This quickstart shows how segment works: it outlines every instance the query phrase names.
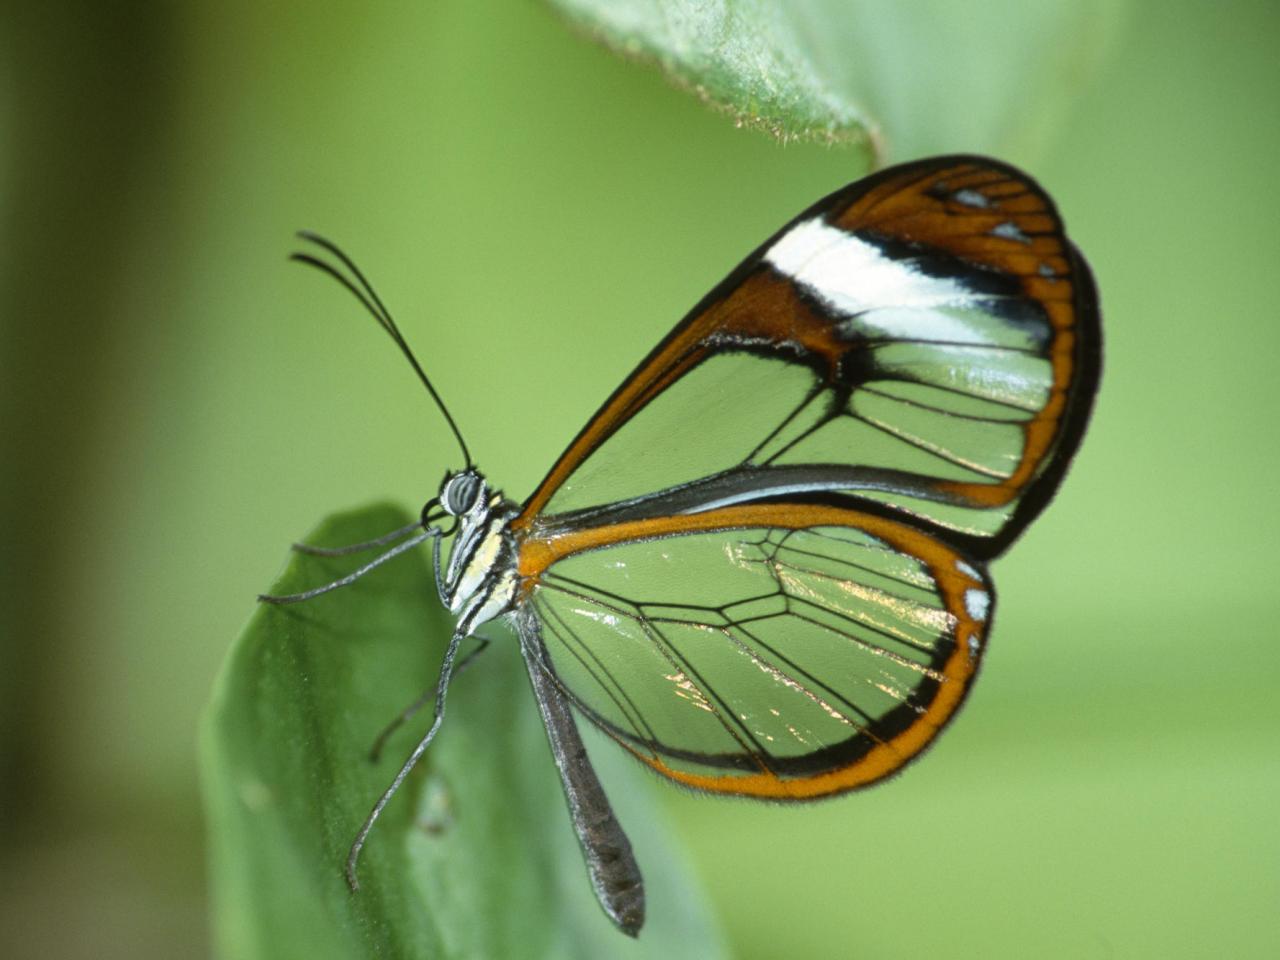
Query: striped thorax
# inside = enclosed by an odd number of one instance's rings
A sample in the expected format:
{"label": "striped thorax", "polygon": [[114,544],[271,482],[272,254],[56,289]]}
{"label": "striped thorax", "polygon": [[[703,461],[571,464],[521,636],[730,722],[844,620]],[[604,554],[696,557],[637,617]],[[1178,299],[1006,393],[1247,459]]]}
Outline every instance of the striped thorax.
{"label": "striped thorax", "polygon": [[519,508],[498,491],[490,490],[482,476],[472,468],[446,476],[439,494],[440,507],[457,521],[457,531],[446,562],[442,563],[440,536],[435,539],[434,554],[437,586],[441,600],[458,617],[459,629],[466,635],[472,634],[477,627],[512,609],[517,584],[516,555],[509,524]]}

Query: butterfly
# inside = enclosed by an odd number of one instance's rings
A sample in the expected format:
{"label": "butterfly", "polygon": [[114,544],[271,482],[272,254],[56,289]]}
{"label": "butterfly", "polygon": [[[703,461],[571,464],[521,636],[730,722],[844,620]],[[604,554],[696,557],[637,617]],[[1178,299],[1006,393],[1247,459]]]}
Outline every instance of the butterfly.
{"label": "butterfly", "polygon": [[357,860],[373,823],[440,729],[450,679],[487,644],[460,658],[462,643],[495,619],[514,625],[595,894],[615,926],[634,937],[644,921],[644,887],[634,854],[586,755],[574,716],[583,717],[650,769],[692,790],[787,802],[827,797],[880,782],[920,755],[955,716],[977,676],[991,628],[996,595],[987,568],[1046,507],[1082,440],[1100,378],[1101,338],[1097,292],[1086,260],[1070,241],[1051,199],[1033,179],[1008,164],[978,156],[942,156],[890,167],[820,199],[768,239],[705,296],[614,391],[522,503],[507,498],[479,471],[453,418],[366,277],[336,245],[312,233],[299,234],[316,250],[293,255],[342,282],[396,342],[449,424],[463,457],[413,524],[370,543],[314,553],[339,554],[395,545],[339,581],[267,602],[297,602],[342,586],[395,556],[430,542],[439,597],[456,618],[436,685],[417,705],[434,704],[434,720],[358,832],[345,868],[349,885],[358,889]]}

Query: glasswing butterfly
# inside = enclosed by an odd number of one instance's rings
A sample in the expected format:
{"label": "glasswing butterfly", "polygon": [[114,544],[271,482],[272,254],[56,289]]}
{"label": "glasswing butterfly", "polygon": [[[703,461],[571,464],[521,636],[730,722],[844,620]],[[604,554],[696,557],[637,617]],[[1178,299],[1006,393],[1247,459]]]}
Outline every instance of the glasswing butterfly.
{"label": "glasswing butterfly", "polygon": [[977,674],[991,626],[995,594],[987,569],[1051,500],[1081,440],[1100,378],[1101,340],[1097,294],[1087,262],[1067,238],[1051,198],[1029,176],[1004,163],[977,156],[944,156],[886,168],[815,203],[766,241],[696,305],[603,404],[523,504],[508,499],[480,474],[452,417],[367,280],[340,248],[312,233],[299,234],[319,251],[293,255],[337,279],[361,301],[407,357],[455,434],[466,465],[448,475],[415,524],[369,543],[313,552],[333,555],[396,545],[343,579],[307,592],[262,600],[293,603],[344,585],[394,556],[430,540],[438,595],[457,618],[436,686],[385,732],[431,701],[435,719],[357,834],[345,871],[355,890],[357,859],[374,821],[441,727],[449,679],[487,644],[458,659],[461,643],[497,617],[513,623],[596,895],[612,922],[634,937],[644,921],[641,872],[585,752],[573,715],[582,715],[650,769],[695,790],[786,802],[826,797],[879,782],[919,755],[955,715]]}

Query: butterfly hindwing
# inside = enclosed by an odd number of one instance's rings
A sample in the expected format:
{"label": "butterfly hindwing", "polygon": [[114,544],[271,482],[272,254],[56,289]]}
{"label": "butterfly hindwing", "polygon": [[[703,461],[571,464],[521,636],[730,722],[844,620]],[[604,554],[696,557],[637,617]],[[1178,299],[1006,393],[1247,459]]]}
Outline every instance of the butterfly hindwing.
{"label": "butterfly hindwing", "polygon": [[896,771],[931,742],[962,702],[981,660],[994,595],[982,565],[916,528],[848,504],[770,503],[737,505],[686,516],[625,522],[524,541],[519,560],[525,590],[517,620],[524,643],[537,649],[541,664],[585,715],[654,770],[696,789],[782,800],[803,799],[837,793],[874,782]]}

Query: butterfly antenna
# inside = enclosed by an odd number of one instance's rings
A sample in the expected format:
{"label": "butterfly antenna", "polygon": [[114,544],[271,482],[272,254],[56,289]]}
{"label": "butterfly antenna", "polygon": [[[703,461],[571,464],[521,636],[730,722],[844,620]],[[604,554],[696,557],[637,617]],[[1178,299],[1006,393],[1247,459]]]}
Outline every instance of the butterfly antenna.
{"label": "butterfly antenna", "polygon": [[397,345],[412,367],[442,413],[459,444],[469,470],[474,464],[467,445],[453,417],[404,338],[389,311],[364,275],[348,255],[333,242],[324,237],[309,231],[298,231],[297,237],[315,244],[335,256],[354,278],[354,281],[331,264],[308,252],[296,252],[290,255],[290,259],[313,267],[327,274],[341,284],[359,301]]}

